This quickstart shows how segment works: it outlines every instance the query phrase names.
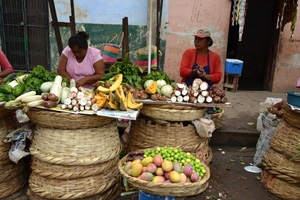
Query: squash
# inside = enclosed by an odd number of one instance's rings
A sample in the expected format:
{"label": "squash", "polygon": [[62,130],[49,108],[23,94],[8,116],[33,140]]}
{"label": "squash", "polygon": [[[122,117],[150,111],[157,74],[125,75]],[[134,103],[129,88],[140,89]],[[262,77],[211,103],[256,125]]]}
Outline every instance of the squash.
{"label": "squash", "polygon": [[143,103],[136,103],[131,93],[132,92],[128,92],[126,97],[127,107],[131,109],[136,109],[134,110],[141,109],[143,107]]}
{"label": "squash", "polygon": [[145,90],[146,93],[151,94],[155,94],[157,90],[157,85],[156,81],[152,81],[154,82],[148,86]]}
{"label": "squash", "polygon": [[110,101],[109,100],[108,107],[109,109],[118,110],[119,108],[119,103],[116,102],[114,103]]}
{"label": "squash", "polygon": [[102,108],[105,104],[107,102],[107,98],[102,96],[100,96],[95,99],[97,99],[96,104],[98,107],[98,109]]}
{"label": "squash", "polygon": [[122,83],[123,79],[123,74],[119,74],[115,76],[115,82],[111,85],[109,89],[110,91],[114,91],[117,90]]}

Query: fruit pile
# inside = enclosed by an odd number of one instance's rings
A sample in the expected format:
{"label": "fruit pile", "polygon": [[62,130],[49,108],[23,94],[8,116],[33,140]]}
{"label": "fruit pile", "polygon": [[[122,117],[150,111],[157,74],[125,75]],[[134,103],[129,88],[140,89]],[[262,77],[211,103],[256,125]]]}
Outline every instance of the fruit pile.
{"label": "fruit pile", "polygon": [[144,152],[140,151],[133,152],[129,153],[123,165],[123,170],[130,176],[138,178],[142,180],[149,181],[156,183],[181,183],[196,182],[202,179],[206,175],[206,170],[201,161],[192,155],[193,154],[183,152],[180,148],[167,147],[157,147],[159,148],[146,150]]}

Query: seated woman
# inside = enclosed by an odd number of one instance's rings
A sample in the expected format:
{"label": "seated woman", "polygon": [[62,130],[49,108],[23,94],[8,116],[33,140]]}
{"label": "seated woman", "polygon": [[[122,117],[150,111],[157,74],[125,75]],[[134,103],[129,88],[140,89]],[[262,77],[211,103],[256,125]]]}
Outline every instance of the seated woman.
{"label": "seated woman", "polygon": [[207,30],[199,29],[196,34],[193,34],[194,38],[194,44],[195,48],[187,49],[183,54],[180,65],[180,75],[182,79],[181,81],[184,82],[188,85],[192,85],[194,79],[199,78],[204,81],[208,83],[209,87],[214,84],[218,84],[221,79],[223,74],[221,64],[220,56],[216,53],[209,50],[209,48],[213,43],[210,32]]}
{"label": "seated woman", "polygon": [[0,50],[0,84],[4,83],[3,82],[3,79],[10,74],[14,72],[14,70],[4,53]]}
{"label": "seated woman", "polygon": [[70,37],[68,41],[68,45],[63,51],[58,64],[58,74],[66,78],[70,81],[70,79],[74,79],[76,82],[76,88],[81,86],[85,88],[93,89],[95,84],[105,73],[105,67],[103,59],[101,55],[101,51],[95,48],[88,46],[88,42],[89,36],[84,32],[78,32],[78,33]]}

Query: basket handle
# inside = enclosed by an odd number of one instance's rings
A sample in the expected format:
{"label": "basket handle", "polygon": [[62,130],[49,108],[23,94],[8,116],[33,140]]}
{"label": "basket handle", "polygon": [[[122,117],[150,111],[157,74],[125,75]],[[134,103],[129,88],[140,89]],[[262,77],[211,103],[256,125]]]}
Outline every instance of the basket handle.
{"label": "basket handle", "polygon": [[[124,33],[122,30],[119,34],[117,33],[112,33],[112,34],[108,36],[106,43],[108,44],[112,44],[114,40],[115,42],[116,40],[116,44],[117,42],[120,38],[120,43],[116,45],[118,46],[121,46],[123,40],[124,34]],[[111,38],[113,39],[110,39]]]}

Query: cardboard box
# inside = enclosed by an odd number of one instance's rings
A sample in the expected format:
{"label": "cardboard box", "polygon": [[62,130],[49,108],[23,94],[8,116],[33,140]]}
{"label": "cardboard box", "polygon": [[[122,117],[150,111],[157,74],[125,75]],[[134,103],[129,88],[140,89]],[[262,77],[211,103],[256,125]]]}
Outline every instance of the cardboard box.
{"label": "cardboard box", "polygon": [[226,59],[225,70],[226,73],[231,74],[241,74],[242,72],[243,65],[243,61],[236,59]]}

